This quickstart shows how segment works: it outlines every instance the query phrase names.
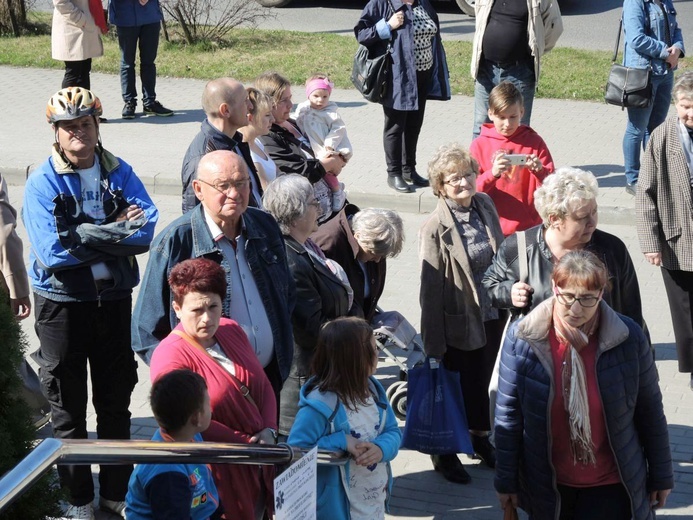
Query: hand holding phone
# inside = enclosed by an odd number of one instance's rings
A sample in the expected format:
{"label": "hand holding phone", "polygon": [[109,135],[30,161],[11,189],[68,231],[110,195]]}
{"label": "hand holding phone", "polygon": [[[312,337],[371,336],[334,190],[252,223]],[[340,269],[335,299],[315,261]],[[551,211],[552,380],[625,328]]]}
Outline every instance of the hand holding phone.
{"label": "hand holding phone", "polygon": [[510,163],[511,166],[525,166],[528,161],[528,155],[524,154],[506,154],[505,157]]}

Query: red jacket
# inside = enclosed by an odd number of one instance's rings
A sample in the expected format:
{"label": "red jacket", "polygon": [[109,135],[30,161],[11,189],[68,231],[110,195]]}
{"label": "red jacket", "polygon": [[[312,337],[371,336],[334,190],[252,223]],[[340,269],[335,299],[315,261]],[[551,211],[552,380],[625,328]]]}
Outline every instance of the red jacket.
{"label": "red jacket", "polygon": [[[222,318],[215,336],[222,350],[235,366],[235,375],[249,390],[255,404],[243,397],[234,380],[224,368],[208,354],[200,350],[172,332],[158,345],[151,359],[150,374],[152,382],[161,375],[177,369],[186,368],[201,375],[207,384],[212,412],[212,421],[209,428],[202,434],[204,441],[247,444],[253,435],[266,427],[277,429],[277,408],[273,390],[242,328],[233,320]],[[267,466],[260,472],[260,465],[216,464],[211,467],[226,517],[236,520],[255,520],[254,508],[263,487],[268,499],[267,504],[270,508],[273,501],[272,481],[274,474],[273,468]],[[175,329],[183,329],[180,323]]]}
{"label": "red jacket", "polygon": [[[544,140],[530,127],[523,125],[510,137],[501,136],[495,129],[493,124],[483,124],[480,136],[473,141],[470,147],[470,153],[479,162],[480,172],[476,182],[478,191],[487,193],[495,203],[500,220],[502,230],[505,236],[530,228],[543,222],[534,207],[534,191],[539,187],[546,176],[555,170],[553,160]],[[512,167],[510,178],[504,174],[497,180],[492,173],[492,168],[494,153],[501,148],[513,154],[536,154],[544,166],[544,170],[538,173],[531,172],[528,168],[517,166]]]}

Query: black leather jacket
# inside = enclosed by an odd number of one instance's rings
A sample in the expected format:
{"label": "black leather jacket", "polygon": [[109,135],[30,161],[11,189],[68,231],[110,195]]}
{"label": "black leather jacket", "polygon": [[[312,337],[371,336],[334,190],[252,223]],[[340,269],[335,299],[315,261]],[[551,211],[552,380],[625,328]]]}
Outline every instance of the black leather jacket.
{"label": "black leather jacket", "polygon": [[[486,273],[482,282],[490,295],[494,306],[503,309],[511,309],[514,315],[527,313],[552,295],[551,276],[553,269],[552,254],[545,241],[543,224],[526,230],[526,236],[528,267],[528,284],[535,289],[528,306],[522,308],[513,307],[511,300],[511,289],[513,284],[519,281],[519,268],[516,233],[507,237],[499,249]],[[608,269],[610,288],[605,291],[604,300],[614,310],[629,317],[644,327],[638,281],[633,263],[625,245],[618,237],[596,229],[586,247],[603,261]]]}

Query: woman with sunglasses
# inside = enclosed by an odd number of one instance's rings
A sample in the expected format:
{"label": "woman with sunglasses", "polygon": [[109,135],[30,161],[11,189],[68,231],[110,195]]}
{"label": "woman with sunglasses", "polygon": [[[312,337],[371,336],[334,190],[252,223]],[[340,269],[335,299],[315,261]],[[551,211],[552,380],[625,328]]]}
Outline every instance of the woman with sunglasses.
{"label": "woman with sunglasses", "polygon": [[[504,321],[480,283],[504,237],[494,204],[488,195],[476,192],[476,179],[479,169],[477,161],[461,145],[451,144],[440,148],[429,164],[428,172],[433,192],[439,198],[437,207],[420,230],[421,279],[420,298],[421,310],[421,329],[426,355],[442,360],[447,369],[459,373],[468,424],[475,453],[489,467],[494,468],[495,454],[488,437],[490,427],[488,386],[501,339]],[[470,483],[471,478],[455,453],[432,456],[433,466],[449,481],[464,484]]]}
{"label": "woman with sunglasses", "polygon": [[630,520],[649,520],[655,518],[654,510],[663,507],[673,486],[673,473],[667,426],[657,374],[649,343],[640,326],[631,319],[615,312],[602,300],[610,280],[606,266],[592,252],[580,250],[566,253],[556,265],[551,278],[552,296],[539,305],[523,319],[512,324],[502,345],[499,389],[496,407],[495,434],[497,454],[495,484],[502,508],[521,506],[533,520]]}

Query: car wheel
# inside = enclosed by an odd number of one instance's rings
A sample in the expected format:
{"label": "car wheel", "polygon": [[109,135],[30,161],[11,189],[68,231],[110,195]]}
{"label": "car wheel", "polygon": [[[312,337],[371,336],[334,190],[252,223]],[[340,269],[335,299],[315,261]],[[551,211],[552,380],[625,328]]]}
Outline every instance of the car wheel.
{"label": "car wheel", "polygon": [[475,14],[475,0],[456,0],[457,5],[461,9],[463,13],[474,18]]}
{"label": "car wheel", "polygon": [[283,7],[287,5],[292,1],[290,0],[256,0],[261,6],[266,7]]}

